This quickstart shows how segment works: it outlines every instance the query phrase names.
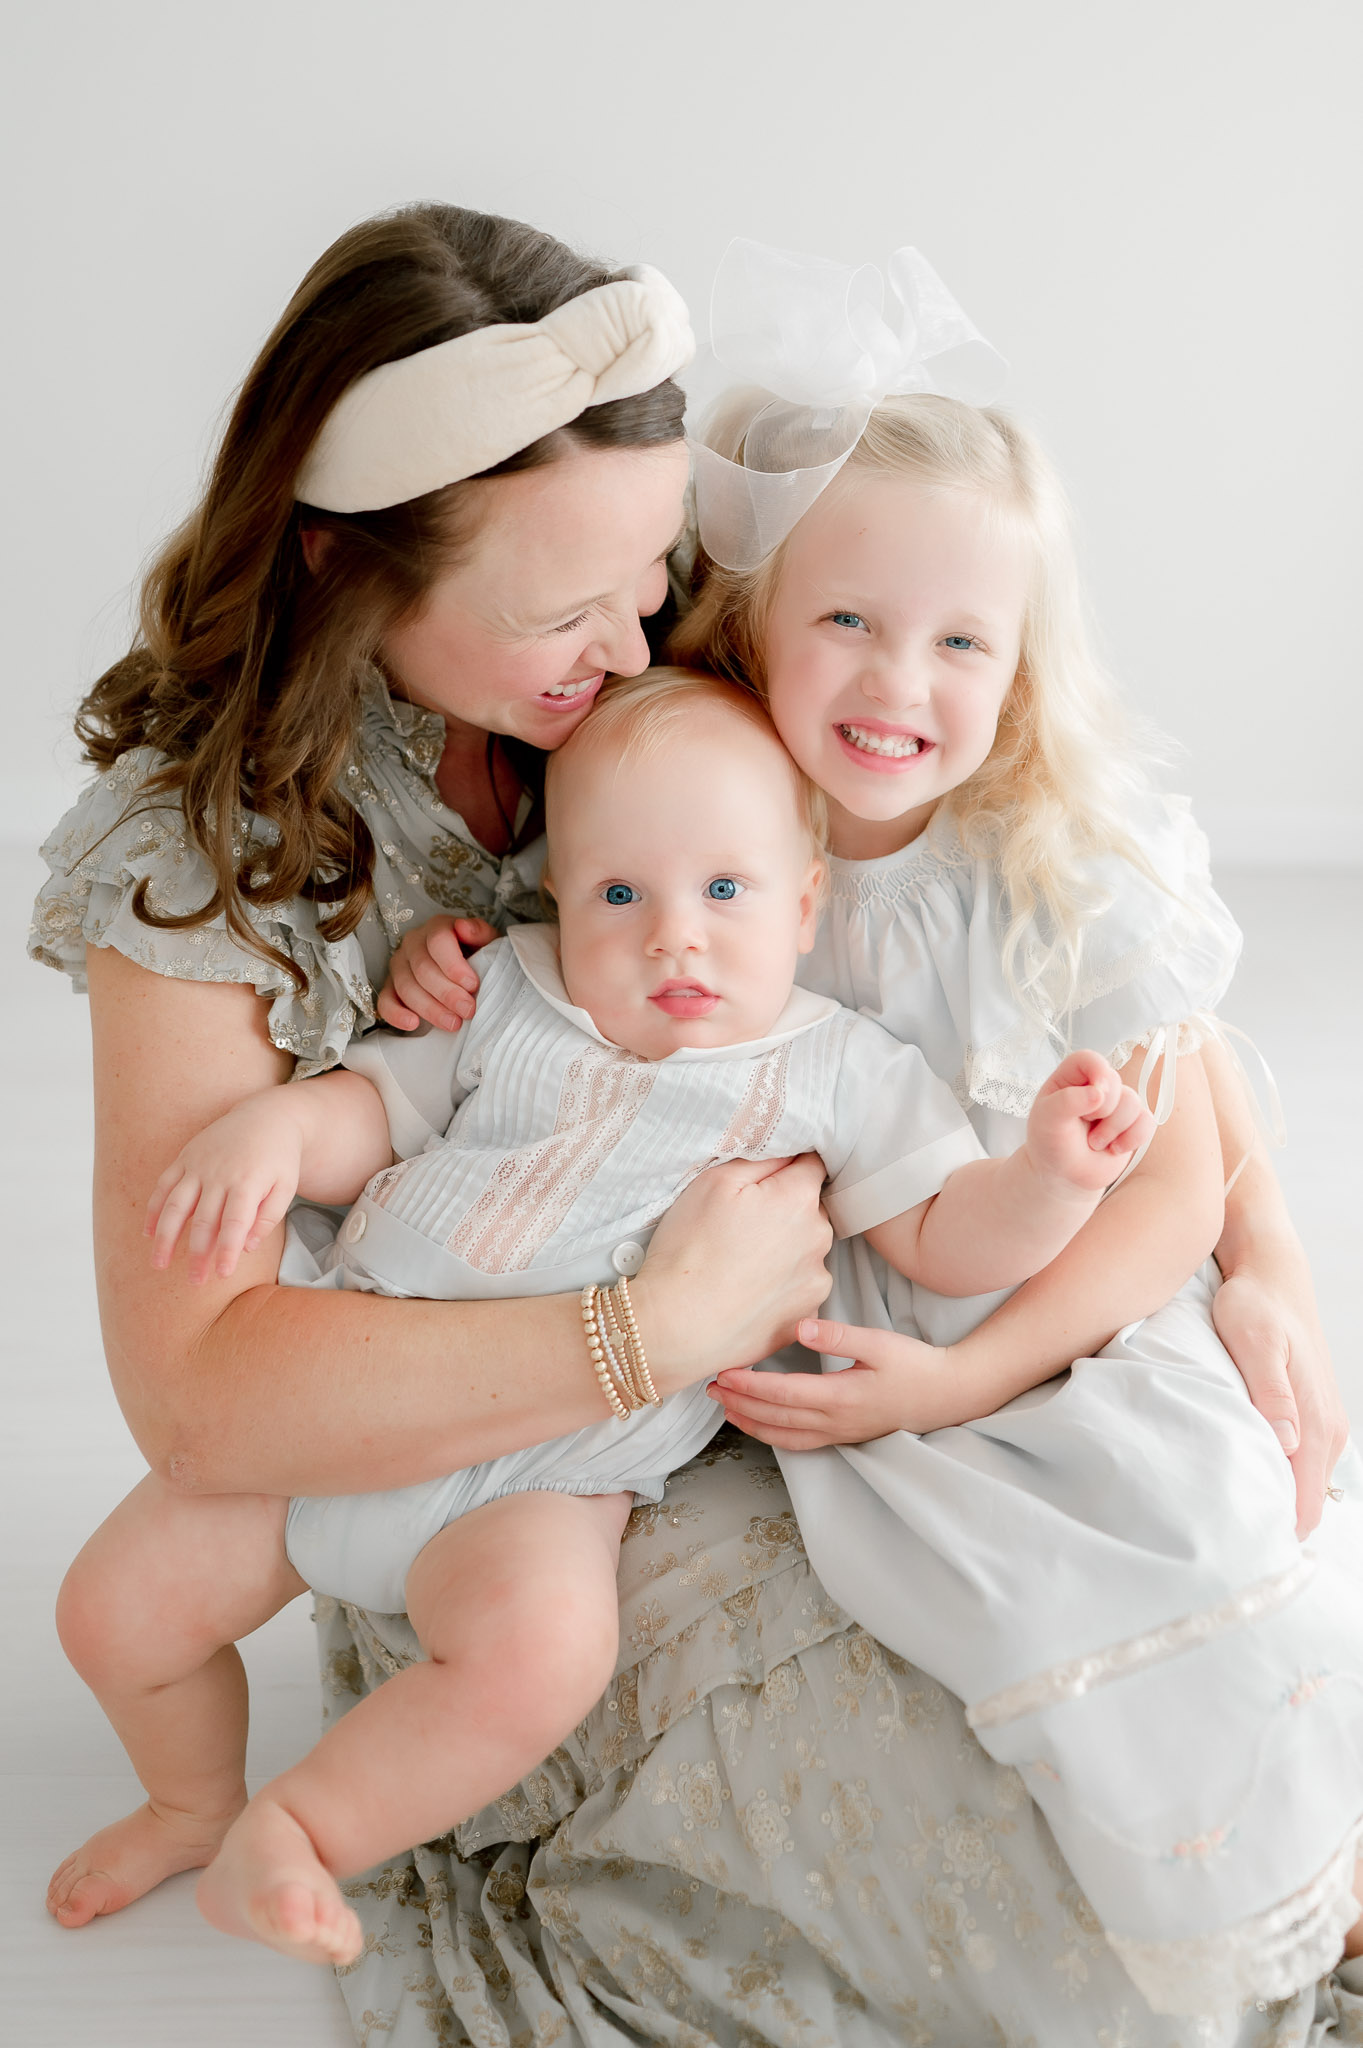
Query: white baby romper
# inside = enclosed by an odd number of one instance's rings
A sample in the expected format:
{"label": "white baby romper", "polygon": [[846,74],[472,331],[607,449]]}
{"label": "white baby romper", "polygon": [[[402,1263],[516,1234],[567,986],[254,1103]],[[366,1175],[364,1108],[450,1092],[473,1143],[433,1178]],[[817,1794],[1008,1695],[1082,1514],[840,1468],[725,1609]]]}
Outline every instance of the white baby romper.
{"label": "white baby romper", "polygon": [[[1350,1889],[1363,1809],[1363,1491],[1355,1452],[1345,1454],[1317,1537],[1297,1544],[1291,1469],[1213,1330],[1211,1265],[1161,1311],[1121,1331],[1105,1351],[987,1418],[952,1429],[780,1457],[811,1559],[832,1595],[883,1641],[954,1689],[986,1751],[1019,1769],[1123,1961],[1156,2010],[1224,2014],[1248,1997],[1283,1997],[1333,1965],[1357,1910]],[[830,904],[802,980],[915,1041],[955,1089],[992,1156],[1015,1149],[1036,1090],[1067,1045],[1093,1047],[1120,1065],[1162,1028],[1195,1046],[1232,974],[1240,936],[1209,886],[1204,843],[1179,803],[1153,798],[1134,830],[1169,894],[1117,859],[1101,867],[1109,903],[1089,929],[1078,1001],[1053,1037],[1026,1023],[1003,978],[998,875],[966,852],[943,812],[909,848],[879,861],[834,864]],[[951,1343],[1006,1297],[949,1302],[901,1279],[860,1242],[836,1246],[830,1316]]]}
{"label": "white baby romper", "polygon": [[[552,927],[522,926],[475,956],[481,979],[475,1017],[459,1033],[371,1034],[347,1051],[345,1063],[373,1080],[386,1106],[397,1164],[376,1175],[337,1232],[318,1212],[295,1212],[280,1279],[445,1300],[569,1293],[637,1271],[655,1225],[690,1180],[717,1160],[818,1152],[830,1177],[825,1200],[837,1231],[859,1232],[929,1199],[955,1167],[983,1155],[966,1117],[916,1049],[830,1000],[797,988],[769,1036],[738,1046],[684,1049],[650,1062],[607,1042],[565,993]],[[402,1610],[407,1572],[423,1545],[446,1524],[498,1496],[537,1489],[596,1495],[626,1490],[657,1502],[669,1473],[694,1455],[722,1423],[722,1410],[701,1382],[643,1410],[417,1485],[385,1493],[292,1501],[287,1524],[288,1555],[313,1589],[383,1613]]]}

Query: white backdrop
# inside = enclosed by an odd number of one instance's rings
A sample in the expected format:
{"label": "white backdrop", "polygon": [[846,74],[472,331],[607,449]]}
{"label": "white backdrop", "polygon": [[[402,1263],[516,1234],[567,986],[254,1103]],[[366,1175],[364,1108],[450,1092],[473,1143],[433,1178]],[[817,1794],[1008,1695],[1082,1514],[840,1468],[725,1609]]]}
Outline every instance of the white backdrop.
{"label": "white backdrop", "polygon": [[861,261],[916,241],[1014,368],[1008,401],[1050,442],[1076,501],[1090,590],[1109,658],[1138,704],[1187,749],[1180,771],[1223,859],[1302,866],[1363,860],[1357,785],[1361,730],[1359,345],[1362,7],[1336,0],[714,0],[665,8],[639,0],[229,0],[44,0],[6,27],[12,89],[6,119],[10,307],[2,343],[12,420],[3,505],[10,720],[0,833],[30,839],[47,829],[80,776],[66,730],[78,691],[127,641],[130,585],[145,554],[189,504],[223,404],[298,278],[327,241],[356,218],[414,197],[438,197],[520,216],[617,262],[655,261],[702,310],[711,270],[731,232]]}

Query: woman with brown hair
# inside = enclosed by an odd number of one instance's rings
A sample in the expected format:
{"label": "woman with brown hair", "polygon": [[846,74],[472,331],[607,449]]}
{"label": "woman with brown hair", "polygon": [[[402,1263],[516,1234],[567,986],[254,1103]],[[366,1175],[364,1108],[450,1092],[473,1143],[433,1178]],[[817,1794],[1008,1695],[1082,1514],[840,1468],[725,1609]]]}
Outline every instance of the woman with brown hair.
{"label": "woman with brown hair", "polygon": [[[149,1189],[187,1136],[255,1089],[331,1065],[362,1026],[402,933],[443,909],[467,945],[537,910],[538,762],[585,717],[605,673],[640,671],[682,513],[681,320],[662,280],[613,278],[530,228],[452,208],[422,206],[346,234],[306,278],[244,384],[201,507],[150,572],[138,644],[89,693],[79,727],[99,776],[50,840],[34,950],[89,982],[96,1079],[96,1254],[109,1369],[155,1482],[212,1494],[331,1494],[406,1485],[574,1429],[604,1413],[574,1296],[457,1304],[279,1287],[280,1228],[226,1279],[152,1272],[141,1227]],[[955,1702],[849,1624],[810,1575],[773,1460],[725,1435],[636,1518],[622,1558],[622,1660],[609,1692],[568,1743],[481,1816],[349,1887],[367,1938],[343,1982],[360,2039],[837,2041],[1119,2038],[1170,2043],[1169,2023],[1131,2012],[1131,1995],[1018,1781],[973,1747]],[[659,1228],[633,1290],[655,1378],[664,1392],[763,1357],[823,1298],[828,1229],[817,1208],[818,1162],[772,1171],[738,1162],[697,1180]],[[148,1805],[85,1845],[54,1878],[51,1905],[68,1925],[114,1910],[215,1848]],[[318,1604],[327,1712],[339,1711],[415,1654],[406,1621]],[[76,1666],[108,1691],[113,1653],[75,1601],[59,1617]],[[223,1829],[245,1798],[240,1780],[220,1788]]]}

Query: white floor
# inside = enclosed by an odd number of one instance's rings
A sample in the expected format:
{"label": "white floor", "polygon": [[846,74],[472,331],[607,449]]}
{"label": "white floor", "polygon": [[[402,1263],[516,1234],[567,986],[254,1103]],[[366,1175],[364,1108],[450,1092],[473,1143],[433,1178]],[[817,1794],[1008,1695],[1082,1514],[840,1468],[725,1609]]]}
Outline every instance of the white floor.
{"label": "white floor", "polygon": [[[41,1899],[49,1869],[87,1833],[137,1803],[140,1792],[96,1706],[64,1663],[50,1620],[53,1597],[67,1560],[142,1469],[103,1377],[88,1259],[89,1099],[86,1012],[58,977],[20,958],[29,897],[41,871],[32,855],[0,852],[0,971],[14,1028],[3,1076],[7,1169],[0,1227],[7,1320],[0,1472],[0,1582],[16,1658],[1,1698],[0,1963],[6,2038],[29,2048],[216,2048],[347,2048],[351,2037],[331,1978],[220,1937],[197,1919],[190,1878],[177,1879],[118,1918],[66,1933],[46,1916]],[[1363,1358],[1347,1308],[1346,1278],[1356,1278],[1363,1120],[1355,1074],[1363,999],[1363,879],[1225,874],[1222,889],[1247,930],[1246,959],[1228,1015],[1254,1036],[1279,1077],[1291,1135],[1280,1167],[1299,1226],[1313,1254],[1323,1311],[1353,1417],[1363,1427]],[[255,1709],[250,1765],[258,1782],[298,1755],[315,1733],[316,1695],[309,1622],[300,1603],[246,1645]]]}

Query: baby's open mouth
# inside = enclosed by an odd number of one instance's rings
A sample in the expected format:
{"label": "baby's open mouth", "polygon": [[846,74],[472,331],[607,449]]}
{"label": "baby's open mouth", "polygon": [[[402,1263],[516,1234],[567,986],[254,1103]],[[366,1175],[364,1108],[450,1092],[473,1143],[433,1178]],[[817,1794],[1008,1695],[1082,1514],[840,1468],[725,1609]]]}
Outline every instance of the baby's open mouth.
{"label": "baby's open mouth", "polygon": [[709,1014],[719,1001],[719,996],[695,980],[669,980],[660,985],[649,998],[650,1002],[672,1017],[701,1016]]}
{"label": "baby's open mouth", "polygon": [[888,758],[905,758],[919,754],[927,743],[918,736],[906,734],[902,735],[877,732],[861,726],[843,723],[838,725],[837,729],[842,738],[860,751]]}

